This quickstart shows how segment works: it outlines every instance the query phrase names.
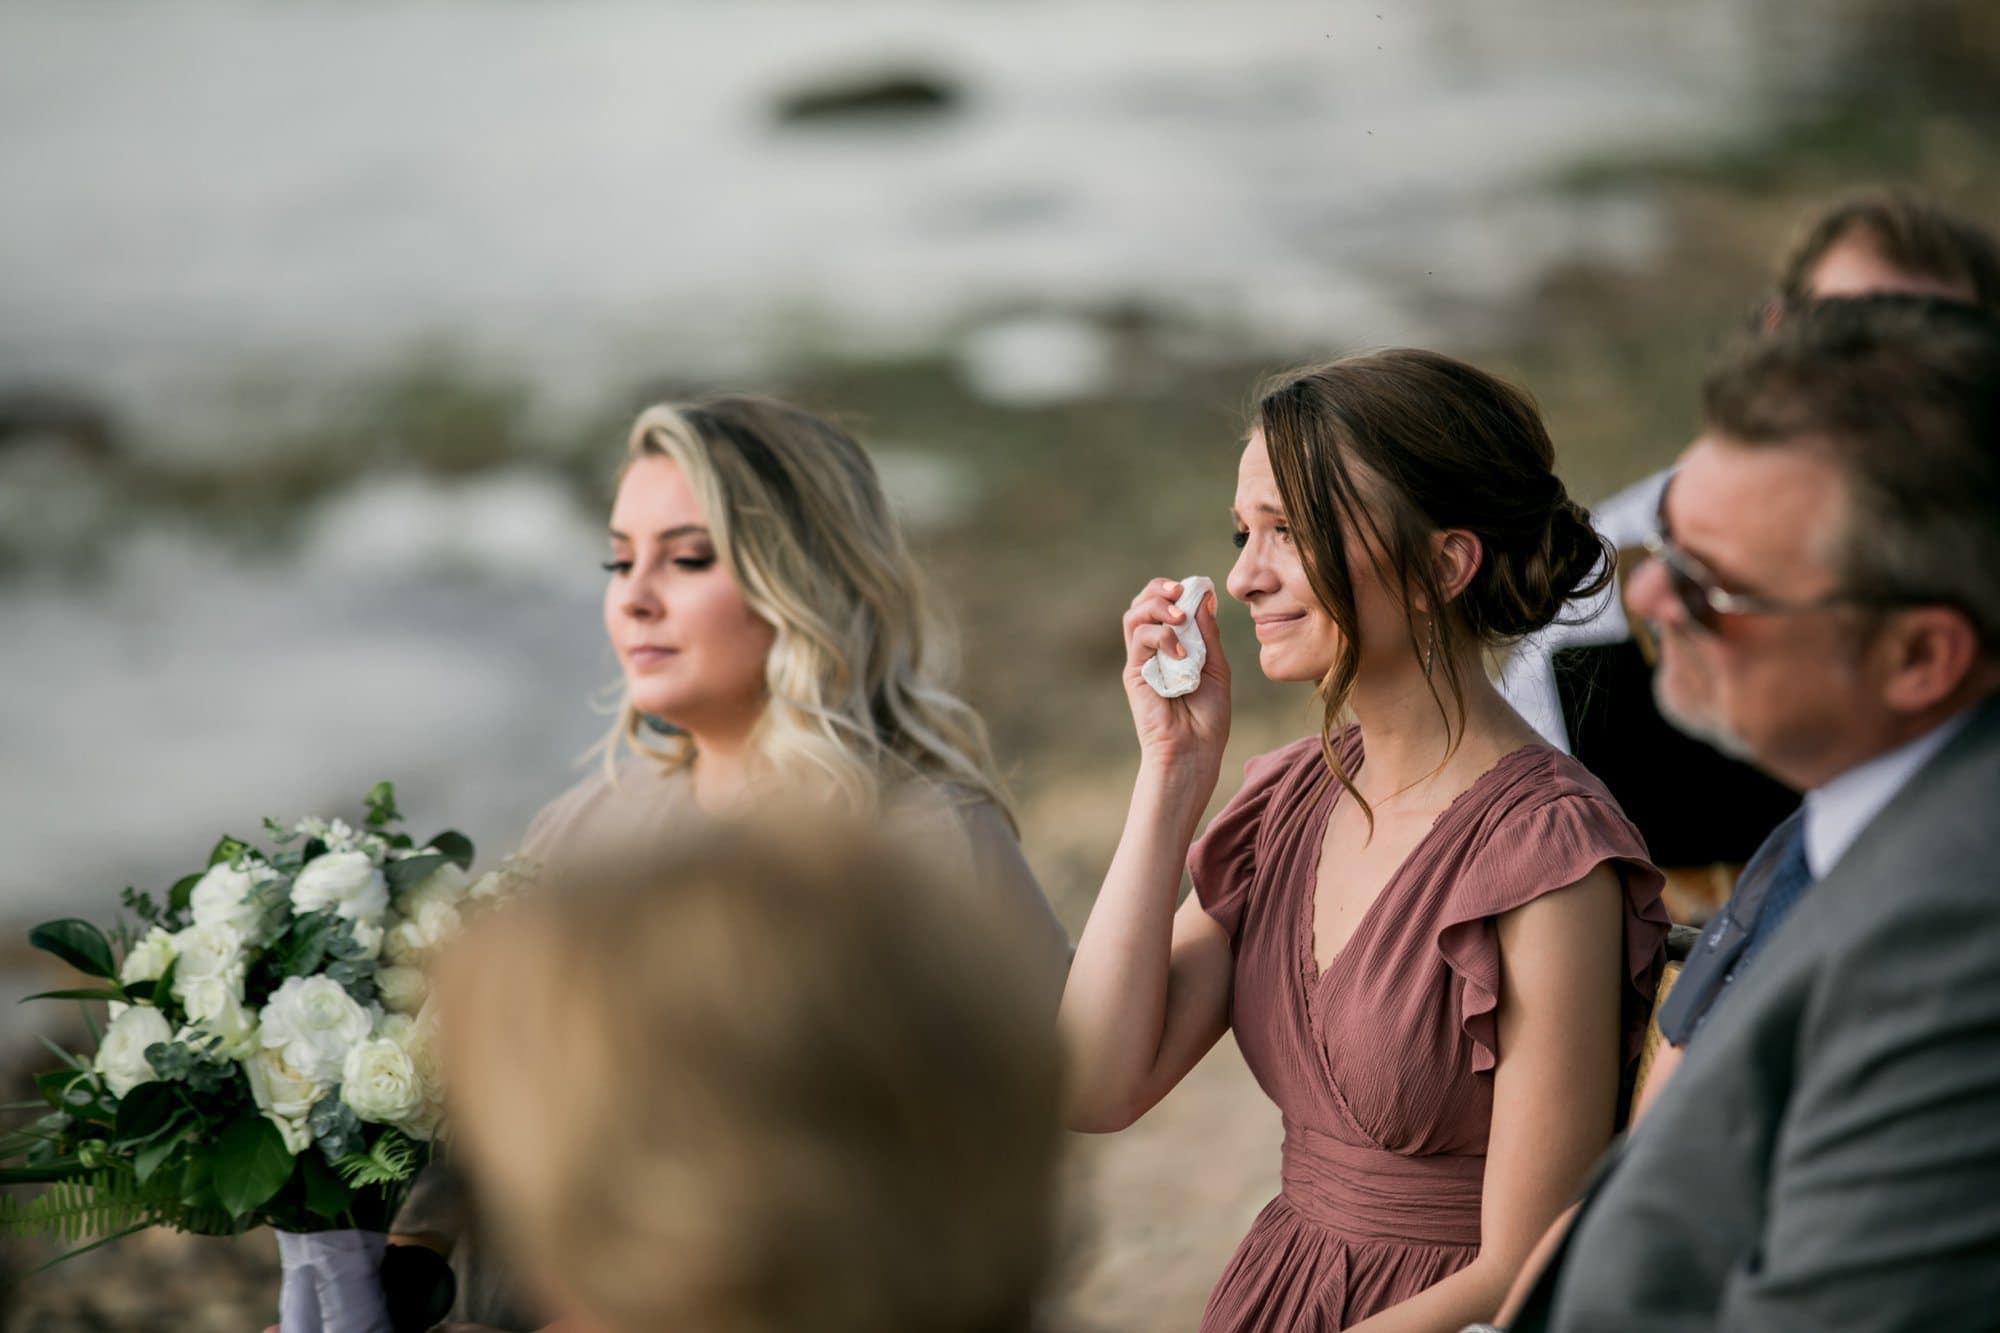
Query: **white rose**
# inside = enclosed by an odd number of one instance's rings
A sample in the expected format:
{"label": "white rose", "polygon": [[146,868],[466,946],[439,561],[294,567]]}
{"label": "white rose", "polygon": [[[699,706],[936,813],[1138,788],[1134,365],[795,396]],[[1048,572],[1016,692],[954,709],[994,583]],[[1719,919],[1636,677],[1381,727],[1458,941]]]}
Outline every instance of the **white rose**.
{"label": "white rose", "polygon": [[279,1051],[266,1048],[257,1051],[243,1063],[255,1103],[280,1131],[289,1151],[297,1155],[311,1143],[311,1135],[306,1123],[309,1112],[328,1092],[327,1086],[308,1077],[290,1065]]}
{"label": "white rose", "polygon": [[174,936],[156,925],[128,951],[119,974],[120,983],[129,986],[145,981],[156,981],[165,971],[176,955]]}
{"label": "white rose", "polygon": [[363,1041],[350,1049],[342,1070],[341,1097],[360,1120],[391,1125],[415,1116],[423,1109],[424,1093],[422,1082],[406,1050],[397,1042],[387,1038]]}
{"label": "white rose", "polygon": [[440,946],[459,930],[462,918],[457,906],[434,899],[423,904],[418,912],[403,919],[390,930],[384,946],[384,954],[393,964],[414,965]]}
{"label": "white rose", "polygon": [[322,975],[308,978],[289,977],[268,1000],[260,1016],[259,1044],[267,1050],[280,1051],[289,1065],[305,1077],[328,1084],[337,1079],[349,1049],[369,1036],[374,1018],[336,982]]}
{"label": "white rose", "polygon": [[394,1014],[414,1014],[421,1008],[428,995],[429,987],[428,979],[421,968],[405,965],[389,965],[378,970],[375,980],[383,1007]]}
{"label": "white rose", "polygon": [[144,1005],[130,1006],[109,1024],[93,1065],[114,1095],[122,1099],[137,1085],[158,1080],[158,1075],[144,1057],[148,1046],[172,1041],[172,1032],[165,1018],[158,1009]]}
{"label": "white rose", "polygon": [[194,983],[183,1000],[190,1022],[174,1039],[200,1048],[211,1038],[219,1039],[214,1052],[231,1060],[243,1060],[257,1049],[259,1031],[257,1022],[233,987],[212,980]]}
{"label": "white rose", "polygon": [[196,924],[185,928],[171,936],[178,960],[175,975],[175,993],[182,993],[189,982],[221,978],[233,984],[240,983],[247,965],[244,956],[245,936],[231,926],[220,924]]}
{"label": "white rose", "polygon": [[358,920],[350,923],[350,930],[353,938],[363,951],[363,956],[371,960],[379,958],[386,938],[385,928],[379,921],[369,920]]}
{"label": "white rose", "polygon": [[386,880],[368,855],[361,851],[329,852],[314,859],[301,870],[293,883],[291,899],[296,911],[303,913],[329,908],[345,919],[358,921],[379,918],[387,909],[389,898]]}
{"label": "white rose", "polygon": [[238,869],[228,863],[220,863],[209,868],[192,890],[190,904],[193,924],[227,926],[247,935],[257,929],[263,912],[252,896],[264,877],[249,869]]}

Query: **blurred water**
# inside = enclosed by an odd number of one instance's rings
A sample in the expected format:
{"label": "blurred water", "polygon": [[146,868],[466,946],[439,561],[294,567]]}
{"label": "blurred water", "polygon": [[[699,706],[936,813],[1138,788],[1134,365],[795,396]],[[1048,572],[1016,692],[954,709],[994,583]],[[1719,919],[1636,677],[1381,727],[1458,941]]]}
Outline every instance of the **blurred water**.
{"label": "blurred water", "polygon": [[[1419,338],[1434,304],[1507,293],[1559,254],[1643,251],[1652,238],[1642,201],[1590,208],[1549,198],[1542,178],[1579,155],[1694,141],[1751,127],[1821,63],[1827,5],[1790,0],[1325,0],[840,3],[314,1],[193,5],[65,0],[0,6],[0,175],[10,201],[0,231],[0,381],[57,380],[103,395],[152,426],[184,419],[249,370],[310,380],[392,361],[426,336],[500,356],[550,393],[591,397],[637,372],[744,373],[800,354],[909,352],[997,310],[1137,303],[1272,345]],[[926,121],[781,129],[771,111],[783,92],[827,76],[892,66],[928,70],[966,90],[962,110]]]}
{"label": "blurred water", "polygon": [[[1546,188],[1547,175],[1575,159],[1750,130],[1814,76],[1836,35],[1798,0],[1381,0],[1197,4],[1078,0],[1007,3],[536,3],[324,0],[192,5],[65,0],[0,4],[0,387],[55,383],[112,406],[142,447],[194,452],[257,431],[234,387],[247,377],[335,387],[434,338],[514,369],[550,401],[592,404],[636,376],[747,375],[790,359],[962,347],[974,382],[1005,398],[1078,392],[1092,310],[1136,303],[1248,349],[1412,339],[1518,289],[1555,257],[1643,254],[1654,235],[1643,196],[1581,205]],[[257,816],[337,811],[379,777],[396,778],[424,827],[459,824],[498,854],[598,727],[586,699],[612,672],[595,611],[596,524],[551,478],[454,484],[381,476],[302,515],[292,553],[248,557],[216,535],[96,512],[87,487],[72,498],[109,563],[92,582],[42,568],[0,589],[0,912],[66,907],[99,916],[120,885],[169,883],[224,830],[255,830]],[[929,70],[965,88],[964,106],[931,122],[779,129],[773,100],[822,76],[890,64]],[[954,483],[914,456],[906,480],[944,506]]]}

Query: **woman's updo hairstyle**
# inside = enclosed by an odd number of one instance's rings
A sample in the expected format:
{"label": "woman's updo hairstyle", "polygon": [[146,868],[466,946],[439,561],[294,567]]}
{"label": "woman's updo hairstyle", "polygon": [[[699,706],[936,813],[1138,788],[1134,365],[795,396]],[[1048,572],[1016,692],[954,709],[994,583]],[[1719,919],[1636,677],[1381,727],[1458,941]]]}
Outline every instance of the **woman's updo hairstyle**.
{"label": "woman's updo hairstyle", "polygon": [[[1335,774],[1352,792],[1352,783],[1335,760],[1333,742],[1353,687],[1360,650],[1353,584],[1342,534],[1354,531],[1388,586],[1401,591],[1407,609],[1411,649],[1421,661],[1436,664],[1429,677],[1433,696],[1445,711],[1440,674],[1455,706],[1447,716],[1455,741],[1466,719],[1461,662],[1475,659],[1465,648],[1496,649],[1556,622],[1570,600],[1603,592],[1613,576],[1611,553],[1553,471],[1553,446],[1528,394],[1455,358],[1423,350],[1391,348],[1281,375],[1260,389],[1253,422],[1264,438],[1288,523],[1310,585],[1340,631],[1339,655],[1322,684],[1324,750]],[[1446,596],[1430,546],[1431,534],[1448,528],[1471,532],[1480,546],[1477,571],[1456,598]]]}

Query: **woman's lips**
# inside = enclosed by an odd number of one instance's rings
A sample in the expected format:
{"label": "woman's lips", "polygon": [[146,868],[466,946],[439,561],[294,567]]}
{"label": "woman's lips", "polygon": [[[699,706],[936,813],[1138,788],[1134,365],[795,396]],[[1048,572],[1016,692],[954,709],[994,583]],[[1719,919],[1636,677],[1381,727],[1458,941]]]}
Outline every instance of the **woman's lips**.
{"label": "woman's lips", "polygon": [[1255,632],[1260,641],[1271,634],[1279,633],[1291,626],[1304,620],[1305,612],[1280,616],[1263,616],[1253,617]]}
{"label": "woman's lips", "polygon": [[645,670],[657,667],[677,655],[678,650],[670,648],[651,646],[642,646],[629,649],[627,653],[627,663],[633,670]]}

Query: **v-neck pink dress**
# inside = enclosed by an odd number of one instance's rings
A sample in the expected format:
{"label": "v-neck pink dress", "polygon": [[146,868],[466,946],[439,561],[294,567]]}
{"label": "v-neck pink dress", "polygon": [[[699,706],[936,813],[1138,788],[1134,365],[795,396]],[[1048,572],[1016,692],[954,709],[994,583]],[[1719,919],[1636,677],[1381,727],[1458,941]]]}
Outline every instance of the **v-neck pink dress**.
{"label": "v-neck pink dress", "polygon": [[[1324,973],[1316,966],[1312,933],[1318,861],[1329,814],[1342,795],[1313,736],[1249,762],[1245,784],[1190,851],[1189,868],[1203,907],[1230,935],[1235,956],[1231,1024],[1247,1063],[1283,1116],[1282,1192],[1261,1213],[1212,1291],[1200,1326],[1204,1333],[1307,1333],[1343,1329],[1442,1280],[1475,1259],[1498,1041],[1496,1015],[1501,974],[1495,918],[1610,862],[1623,884],[1624,1054],[1635,1059],[1662,962],[1668,919],[1659,899],[1663,881],[1638,834],[1603,785],[1575,760],[1551,747],[1531,746],[1506,755],[1448,807],[1382,890]],[[1350,773],[1363,762],[1359,731],[1351,727],[1338,741]]]}

